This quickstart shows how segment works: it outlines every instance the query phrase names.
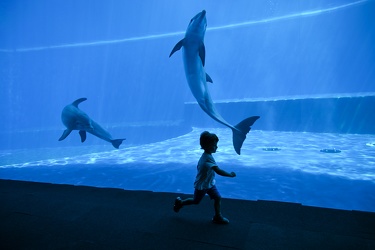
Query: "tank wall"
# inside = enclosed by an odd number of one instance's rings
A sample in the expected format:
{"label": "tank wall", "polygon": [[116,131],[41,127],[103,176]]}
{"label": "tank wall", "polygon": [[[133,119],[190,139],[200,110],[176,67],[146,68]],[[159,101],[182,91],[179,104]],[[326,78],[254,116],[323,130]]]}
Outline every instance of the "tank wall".
{"label": "tank wall", "polygon": [[[364,97],[318,98],[294,99],[261,101],[235,102],[216,103],[217,110],[226,120],[234,125],[238,123],[246,117],[257,115],[261,117],[253,126],[253,129],[262,130],[287,131],[312,132],[335,133],[375,134],[375,96],[362,96]],[[196,103],[187,103],[185,106],[185,120],[190,121],[191,126],[202,127],[212,127],[223,126],[214,121],[204,113]]]}

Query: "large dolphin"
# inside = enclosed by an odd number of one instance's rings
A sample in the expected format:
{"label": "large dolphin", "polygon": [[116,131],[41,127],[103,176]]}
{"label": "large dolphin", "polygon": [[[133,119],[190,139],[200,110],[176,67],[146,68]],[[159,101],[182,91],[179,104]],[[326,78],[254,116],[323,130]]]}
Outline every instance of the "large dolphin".
{"label": "large dolphin", "polygon": [[81,138],[81,142],[84,142],[86,139],[86,132],[90,133],[102,139],[111,143],[114,147],[118,149],[124,139],[112,139],[111,135],[97,123],[91,119],[89,117],[86,113],[79,109],[78,106],[83,101],[87,100],[87,98],[81,98],[66,106],[65,106],[62,112],[61,117],[63,123],[67,129],[63,133],[59,140],[60,141],[64,140],[73,130],[78,130]]}
{"label": "large dolphin", "polygon": [[204,37],[207,25],[206,16],[206,11],[204,10],[192,18],[187,28],[184,38],[175,45],[169,56],[170,57],[177,51],[182,48],[184,66],[186,78],[192,93],[196,99],[200,107],[212,118],[218,122],[232,129],[233,135],[233,145],[237,154],[239,154],[243,143],[246,138],[246,134],[250,131],[251,127],[260,116],[253,116],[245,119],[236,125],[234,126],[230,124],[219,114],[214,105],[207,87],[207,82],[212,82],[211,77],[206,73],[204,68],[205,62],[205,52]]}

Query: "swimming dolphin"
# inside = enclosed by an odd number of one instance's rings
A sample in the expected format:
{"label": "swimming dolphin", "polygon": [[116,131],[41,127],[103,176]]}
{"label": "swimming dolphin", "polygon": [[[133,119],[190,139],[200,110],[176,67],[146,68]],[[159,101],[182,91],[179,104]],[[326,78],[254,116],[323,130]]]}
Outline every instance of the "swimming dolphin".
{"label": "swimming dolphin", "polygon": [[114,147],[118,149],[124,139],[112,139],[111,135],[97,123],[91,119],[89,117],[86,113],[79,109],[78,106],[83,101],[87,100],[87,98],[80,98],[75,101],[71,104],[65,106],[62,112],[61,117],[63,123],[67,128],[63,133],[59,140],[60,141],[64,140],[73,130],[78,130],[81,138],[81,142],[84,142],[86,139],[86,131],[102,139],[111,143]]}
{"label": "swimming dolphin", "polygon": [[187,28],[184,38],[175,45],[169,56],[170,57],[177,51],[182,48],[184,66],[186,78],[192,93],[201,108],[212,118],[218,122],[232,129],[233,135],[233,144],[235,151],[239,154],[247,133],[250,131],[251,127],[260,116],[253,116],[245,119],[236,125],[234,126],[230,124],[219,114],[214,105],[207,87],[207,82],[212,82],[211,77],[206,73],[204,68],[205,64],[205,52],[204,37],[207,25],[206,16],[206,11],[204,10],[192,18]]}

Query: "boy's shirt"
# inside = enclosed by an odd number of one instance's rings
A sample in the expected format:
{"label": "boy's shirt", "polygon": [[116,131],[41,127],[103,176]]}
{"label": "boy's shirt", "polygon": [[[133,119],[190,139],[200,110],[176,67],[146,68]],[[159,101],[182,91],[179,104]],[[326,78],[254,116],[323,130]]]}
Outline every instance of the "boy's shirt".
{"label": "boy's shirt", "polygon": [[194,188],[198,189],[199,190],[208,189],[214,186],[215,184],[215,172],[212,168],[213,166],[217,166],[217,165],[212,155],[204,152],[201,157],[198,163],[197,168],[198,172],[194,184]]}

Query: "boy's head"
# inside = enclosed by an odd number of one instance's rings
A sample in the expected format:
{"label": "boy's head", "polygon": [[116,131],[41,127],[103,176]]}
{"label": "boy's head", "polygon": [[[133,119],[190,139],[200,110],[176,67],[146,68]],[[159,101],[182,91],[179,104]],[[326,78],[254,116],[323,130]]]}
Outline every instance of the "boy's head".
{"label": "boy's head", "polygon": [[205,131],[201,133],[200,138],[200,144],[202,149],[209,152],[215,152],[216,150],[217,144],[219,140],[219,138],[215,135],[217,134],[210,133],[207,131]]}

